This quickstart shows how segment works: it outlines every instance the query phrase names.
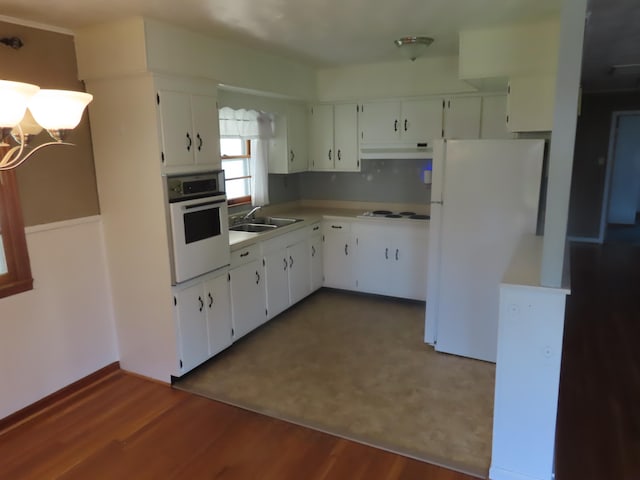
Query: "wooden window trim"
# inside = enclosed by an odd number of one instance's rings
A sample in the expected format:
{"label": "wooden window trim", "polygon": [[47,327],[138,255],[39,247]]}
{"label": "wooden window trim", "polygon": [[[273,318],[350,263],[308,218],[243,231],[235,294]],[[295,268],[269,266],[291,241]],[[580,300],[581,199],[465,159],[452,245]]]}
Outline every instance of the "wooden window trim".
{"label": "wooden window trim", "polygon": [[[248,138],[245,142],[245,155],[221,155],[221,160],[244,159],[251,159],[251,142]],[[233,206],[246,204],[250,204],[252,200],[251,194],[247,196],[239,197],[232,199],[228,199],[227,202],[228,206]],[[234,180],[249,179],[253,177],[250,175],[238,177],[225,178],[225,182]]]}
{"label": "wooden window trim", "polygon": [[8,273],[0,276],[0,298],[2,298],[33,289],[33,283],[26,241],[22,212],[19,201],[19,195],[15,173],[11,170],[0,172],[0,223],[2,227],[2,238],[5,254]]}

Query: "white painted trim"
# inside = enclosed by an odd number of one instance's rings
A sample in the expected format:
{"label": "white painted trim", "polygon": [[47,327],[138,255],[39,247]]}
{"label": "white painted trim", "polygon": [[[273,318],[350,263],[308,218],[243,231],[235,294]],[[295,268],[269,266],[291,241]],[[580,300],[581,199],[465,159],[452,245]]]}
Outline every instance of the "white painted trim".
{"label": "white painted trim", "polygon": [[601,207],[601,214],[599,234],[598,239],[598,243],[603,243],[606,229],[611,183],[612,170],[614,165],[615,147],[616,142],[615,140],[617,129],[618,120],[621,116],[632,115],[640,115],[640,110],[630,110],[628,111],[616,111],[612,112],[609,139],[609,146],[607,156],[607,161],[605,177],[605,182]]}
{"label": "white painted trim", "polygon": [[17,18],[3,15],[0,15],[0,21],[5,22],[37,29],[49,31],[62,34],[73,36],[75,35],[73,31],[69,29],[57,26],[50,25],[32,21]]}
{"label": "white painted trim", "polygon": [[45,224],[30,226],[25,228],[25,232],[27,235],[40,232],[52,230],[69,228],[78,225],[89,223],[96,223],[101,222],[101,215],[94,215],[96,216],[83,217],[67,220]]}

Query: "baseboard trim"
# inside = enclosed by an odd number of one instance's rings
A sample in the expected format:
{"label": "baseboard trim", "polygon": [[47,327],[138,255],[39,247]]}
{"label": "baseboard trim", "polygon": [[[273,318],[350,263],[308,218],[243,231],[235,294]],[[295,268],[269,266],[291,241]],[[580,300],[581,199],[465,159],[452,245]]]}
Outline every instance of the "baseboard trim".
{"label": "baseboard trim", "polygon": [[74,395],[85,388],[104,379],[113,373],[120,370],[120,362],[116,361],[84,377],[23,408],[4,418],[0,419],[0,433],[10,429],[43,412],[55,404]]}

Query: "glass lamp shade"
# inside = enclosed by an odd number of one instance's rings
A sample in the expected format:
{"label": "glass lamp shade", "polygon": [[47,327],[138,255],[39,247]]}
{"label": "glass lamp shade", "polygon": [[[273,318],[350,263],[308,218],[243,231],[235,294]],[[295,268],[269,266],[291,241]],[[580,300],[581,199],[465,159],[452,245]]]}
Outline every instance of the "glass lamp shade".
{"label": "glass lamp shade", "polygon": [[47,130],[56,130],[73,129],[78,125],[81,119],[83,111],[93,98],[91,94],[81,92],[61,90],[50,90],[42,89],[32,97],[29,103],[29,109],[37,123]]}
{"label": "glass lamp shade", "polygon": [[[39,134],[42,131],[43,127],[36,122],[31,113],[30,110],[27,109],[22,119],[19,123],[20,126],[24,135],[30,135],[34,136]],[[16,126],[12,131],[14,135],[18,134],[18,130]]]}
{"label": "glass lamp shade", "polygon": [[0,80],[0,128],[14,127],[21,121],[24,116],[29,100],[40,90],[38,86],[25,83]]}

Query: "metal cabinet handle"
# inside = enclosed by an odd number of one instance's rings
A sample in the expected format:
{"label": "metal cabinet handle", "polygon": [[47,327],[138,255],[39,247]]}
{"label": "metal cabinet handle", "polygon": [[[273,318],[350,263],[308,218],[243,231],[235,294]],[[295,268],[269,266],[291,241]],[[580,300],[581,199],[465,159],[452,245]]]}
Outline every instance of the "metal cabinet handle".
{"label": "metal cabinet handle", "polygon": [[289,266],[291,269],[293,266],[294,261],[293,260],[292,256],[289,257],[290,261]]}
{"label": "metal cabinet handle", "polygon": [[250,252],[248,251],[245,252],[240,254],[240,257],[244,257],[248,256]]}
{"label": "metal cabinet handle", "polygon": [[204,307],[204,302],[201,296],[199,296],[198,298],[200,305],[199,310],[201,313]]}
{"label": "metal cabinet handle", "polygon": [[213,304],[213,298],[210,292],[208,292],[209,303],[208,307],[211,308]]}
{"label": "metal cabinet handle", "polygon": [[295,155],[293,151],[294,150],[290,150],[290,162],[293,162],[295,157]]}
{"label": "metal cabinet handle", "polygon": [[406,118],[404,121],[404,131],[406,132],[408,129],[408,121]]}
{"label": "metal cabinet handle", "polygon": [[287,269],[287,262],[286,258],[283,258],[284,266],[284,271],[288,270]]}
{"label": "metal cabinet handle", "polygon": [[396,249],[395,254],[395,260],[398,261],[399,257],[399,249]]}
{"label": "metal cabinet handle", "polygon": [[332,149],[329,149],[328,155],[328,159],[331,160],[332,158]]}
{"label": "metal cabinet handle", "polygon": [[319,226],[315,226],[314,228],[313,226],[313,231],[315,231],[319,230]]}
{"label": "metal cabinet handle", "polygon": [[398,130],[398,120],[396,120],[398,119],[394,120],[394,131],[397,132]]}
{"label": "metal cabinet handle", "polygon": [[388,251],[389,249],[387,248],[389,247],[385,248],[385,259],[388,259]]}
{"label": "metal cabinet handle", "polygon": [[342,229],[342,226],[340,225],[332,225],[331,228],[336,229]]}
{"label": "metal cabinet handle", "polygon": [[316,247],[312,245],[312,257],[315,257],[316,252],[315,248]]}
{"label": "metal cabinet handle", "polygon": [[198,151],[201,151],[203,146],[203,140],[199,133],[198,132],[196,136],[197,140],[197,147]]}
{"label": "metal cabinet handle", "polygon": [[348,244],[345,244],[345,250],[344,248],[345,252],[345,255],[348,255]]}
{"label": "metal cabinet handle", "polygon": [[340,148],[337,152],[337,157],[340,162],[341,160],[341,152]]}
{"label": "metal cabinet handle", "polygon": [[190,151],[192,146],[192,139],[188,131],[186,134],[186,136],[187,144],[186,142],[187,151]]}
{"label": "metal cabinet handle", "polygon": [[258,271],[256,271],[256,284],[259,284],[260,280],[260,275]]}

